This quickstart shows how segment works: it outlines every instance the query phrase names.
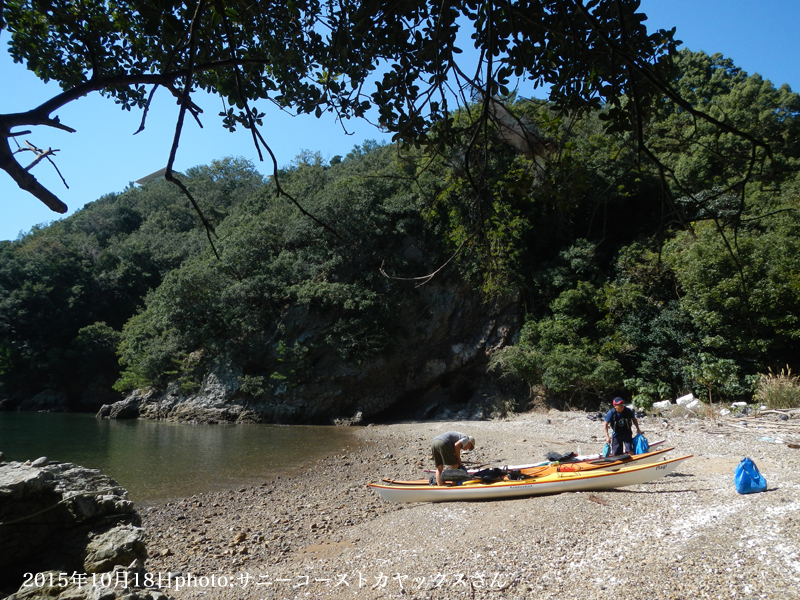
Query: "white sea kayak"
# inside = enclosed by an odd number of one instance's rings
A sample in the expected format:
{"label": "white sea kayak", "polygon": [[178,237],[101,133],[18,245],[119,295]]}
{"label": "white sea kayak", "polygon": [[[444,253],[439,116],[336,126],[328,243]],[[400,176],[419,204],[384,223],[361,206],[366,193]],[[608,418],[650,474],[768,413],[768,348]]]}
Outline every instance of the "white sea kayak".
{"label": "white sea kayak", "polygon": [[557,472],[544,477],[491,483],[484,483],[479,480],[471,480],[457,484],[442,486],[371,483],[367,485],[386,500],[397,503],[490,500],[569,492],[605,490],[651,482],[671,473],[692,455],[677,458],[644,465],[636,464],[613,471],[599,470],[567,472]]}

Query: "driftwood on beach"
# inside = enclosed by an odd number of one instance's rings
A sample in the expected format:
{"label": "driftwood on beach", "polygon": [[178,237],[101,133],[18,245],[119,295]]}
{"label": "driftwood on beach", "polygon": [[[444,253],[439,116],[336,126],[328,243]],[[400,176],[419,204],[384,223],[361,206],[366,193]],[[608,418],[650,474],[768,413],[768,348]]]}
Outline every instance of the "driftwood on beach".
{"label": "driftwood on beach", "polygon": [[772,441],[789,443],[796,446],[800,439],[800,409],[776,409],[759,411],[756,415],[731,416],[719,417],[708,422],[703,429],[709,433],[725,435],[749,435],[769,437]]}

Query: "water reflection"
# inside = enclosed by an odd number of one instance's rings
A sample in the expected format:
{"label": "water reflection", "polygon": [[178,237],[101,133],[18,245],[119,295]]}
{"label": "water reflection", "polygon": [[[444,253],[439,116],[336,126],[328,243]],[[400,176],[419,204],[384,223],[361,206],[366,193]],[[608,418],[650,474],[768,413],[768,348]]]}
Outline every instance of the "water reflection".
{"label": "water reflection", "polygon": [[121,421],[97,419],[91,415],[43,413],[0,413],[0,449],[8,460],[32,460],[42,456],[63,462],[72,462],[101,470],[127,488],[135,501],[142,502],[165,499],[264,481],[276,475],[290,472],[305,462],[342,449],[352,440],[348,428],[262,425],[196,425],[146,421]]}

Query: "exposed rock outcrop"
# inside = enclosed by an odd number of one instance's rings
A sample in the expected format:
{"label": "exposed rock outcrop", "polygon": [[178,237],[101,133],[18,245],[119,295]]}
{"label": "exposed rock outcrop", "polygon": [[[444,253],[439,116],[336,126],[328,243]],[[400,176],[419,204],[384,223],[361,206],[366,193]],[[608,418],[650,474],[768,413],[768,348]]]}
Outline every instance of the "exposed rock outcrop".
{"label": "exposed rock outcrop", "polygon": [[77,391],[47,388],[31,396],[27,396],[18,392],[11,396],[0,395],[0,411],[47,412],[95,412],[104,404],[118,402],[123,396],[112,389],[114,380],[102,375],[98,375]]}
{"label": "exposed rock outcrop", "polygon": [[65,412],[68,408],[68,397],[64,392],[47,389],[32,397],[26,399],[19,404],[18,410],[26,411]]}
{"label": "exposed rock outcrop", "polygon": [[[278,387],[270,395],[252,396],[240,390],[241,374],[232,365],[221,365],[205,376],[198,392],[185,393],[176,382],[163,391],[137,390],[120,402],[103,406],[97,416],[117,419],[136,418],[190,421],[207,423],[224,422],[319,423],[347,422],[360,412],[364,419],[393,416],[429,418],[436,411],[453,414],[466,409],[471,415],[480,414],[486,404],[491,404],[496,393],[495,383],[485,373],[491,353],[512,342],[511,337],[519,328],[522,316],[519,298],[509,297],[490,304],[484,303],[470,288],[431,283],[418,289],[414,302],[408,303],[399,315],[389,348],[380,354],[366,357],[358,364],[342,359],[333,349],[314,358],[314,376],[311,380]],[[314,326],[299,316],[286,319],[285,341],[290,346],[297,340],[305,341],[325,338],[325,323]]]}
{"label": "exposed rock outcrop", "polygon": [[133,585],[115,587],[127,574],[128,581],[144,581],[144,561],[147,557],[141,520],[125,490],[114,481],[96,470],[87,469],[70,463],[51,463],[44,457],[32,462],[0,463],[0,597],[15,590],[8,598],[15,600],[41,598],[68,598],[76,600],[100,597],[109,600],[119,597],[144,600],[165,597],[158,590],[138,589]]}

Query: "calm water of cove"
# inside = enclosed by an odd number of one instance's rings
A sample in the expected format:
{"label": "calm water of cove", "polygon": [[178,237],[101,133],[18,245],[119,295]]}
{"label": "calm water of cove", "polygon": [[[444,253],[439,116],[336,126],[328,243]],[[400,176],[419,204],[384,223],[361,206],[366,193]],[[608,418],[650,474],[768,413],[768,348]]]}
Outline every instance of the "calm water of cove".
{"label": "calm water of cove", "polygon": [[129,491],[131,499],[139,503],[189,496],[196,493],[231,488],[245,484],[260,483],[277,475],[289,473],[304,463],[345,448],[352,438],[348,428],[330,427],[256,425],[198,425],[143,421],[120,421],[97,419],[92,415],[80,414],[0,412],[0,448],[7,461],[23,461],[45,456],[54,461],[71,462],[100,470],[114,479]]}

